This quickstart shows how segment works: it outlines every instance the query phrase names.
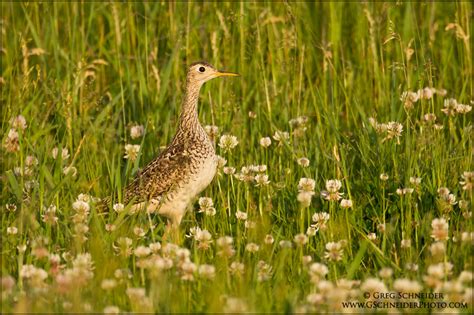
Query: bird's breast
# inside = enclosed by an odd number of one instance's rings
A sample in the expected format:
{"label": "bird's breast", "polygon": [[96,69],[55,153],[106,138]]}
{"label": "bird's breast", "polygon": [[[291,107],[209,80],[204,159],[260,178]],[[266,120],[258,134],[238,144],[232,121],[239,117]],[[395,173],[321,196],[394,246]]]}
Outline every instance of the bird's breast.
{"label": "bird's breast", "polygon": [[215,155],[216,154],[212,154],[207,157],[195,166],[194,173],[186,187],[188,189],[194,194],[194,196],[198,194],[204,190],[211,182],[215,175],[217,170],[217,159]]}

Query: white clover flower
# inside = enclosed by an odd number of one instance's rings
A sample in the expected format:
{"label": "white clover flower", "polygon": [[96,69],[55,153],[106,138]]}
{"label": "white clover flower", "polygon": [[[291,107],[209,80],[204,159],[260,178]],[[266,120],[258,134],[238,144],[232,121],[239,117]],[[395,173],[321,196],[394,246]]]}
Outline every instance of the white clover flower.
{"label": "white clover flower", "polygon": [[37,166],[39,162],[38,163],[38,159],[35,156],[29,155],[25,158],[25,165],[28,167],[32,167]]}
{"label": "white clover flower", "polygon": [[267,171],[267,165],[263,164],[261,165],[257,165],[256,168],[256,172],[258,173],[262,173]]}
{"label": "white clover flower", "polygon": [[104,290],[110,290],[114,289],[117,285],[117,281],[114,279],[103,279],[101,283],[101,288]]}
{"label": "white clover flower", "polygon": [[401,196],[413,193],[414,189],[412,188],[398,188],[396,191],[397,194]]}
{"label": "white clover flower", "polygon": [[200,210],[199,211],[200,213],[204,212],[205,214],[209,216],[213,216],[216,214],[216,210],[214,207],[214,205],[212,199],[207,197],[200,197],[198,202],[200,206]]}
{"label": "white clover flower", "polygon": [[272,142],[270,137],[262,137],[259,142],[262,147],[267,148],[271,145]]}
{"label": "white clover flower", "polygon": [[423,120],[428,123],[431,124],[435,122],[437,118],[435,114],[433,113],[428,113],[423,116]]}
{"label": "white clover flower", "polygon": [[444,108],[440,110],[448,116],[454,116],[457,112],[456,108],[457,108],[458,103],[457,103],[456,99],[451,98],[449,99],[445,99],[444,102]]}
{"label": "white clover flower", "polygon": [[279,246],[284,249],[288,249],[292,248],[292,243],[290,241],[286,240],[282,240],[279,242]]}
{"label": "white clover flower", "polygon": [[309,270],[310,274],[315,275],[316,275],[322,278],[326,276],[329,272],[329,270],[327,266],[321,263],[320,263],[314,262],[316,263],[312,263],[309,267]]}
{"label": "white clover flower", "polygon": [[155,254],[159,252],[159,251],[162,247],[160,242],[156,242],[149,244],[148,248],[149,247],[151,251],[151,252]]}
{"label": "white clover flower", "polygon": [[181,272],[182,272],[181,276],[181,280],[188,281],[194,281],[194,274],[197,270],[197,266],[193,263],[189,261],[185,261],[181,266]]}
{"label": "white clover flower", "polygon": [[[320,305],[324,303],[324,297],[322,294],[318,293],[312,293],[307,295],[306,300],[308,303],[315,306]],[[299,313],[298,311],[297,313]]]}
{"label": "white clover flower", "polygon": [[14,204],[6,204],[5,207],[7,211],[12,212],[16,212],[17,208],[18,207]]}
{"label": "white clover flower", "polygon": [[409,239],[402,239],[401,242],[400,246],[402,246],[400,247],[406,249],[411,247],[411,240]]}
{"label": "white clover flower", "polygon": [[304,266],[305,264],[305,266],[312,262],[313,259],[312,258],[310,255],[304,255],[302,258],[302,262]]}
{"label": "white clover flower", "polygon": [[242,275],[245,271],[245,265],[242,263],[234,261],[230,265],[229,270],[232,275]]}
{"label": "white clover flower", "polygon": [[385,285],[380,279],[374,278],[367,278],[362,284],[360,288],[364,292],[375,293],[373,292],[381,293],[388,292],[388,291]]}
{"label": "white clover flower", "polygon": [[297,201],[301,203],[302,207],[306,208],[310,206],[314,192],[302,191],[298,193],[297,197]]}
{"label": "white clover flower", "polygon": [[67,166],[63,168],[63,174],[66,176],[71,175],[72,177],[76,177],[77,175],[77,168],[71,165],[69,166]]}
{"label": "white clover flower", "polygon": [[410,177],[410,179],[409,180],[411,184],[417,186],[421,184],[422,178],[418,177]]}
{"label": "white clover flower", "polygon": [[346,208],[351,208],[353,207],[353,203],[352,200],[348,199],[342,199],[340,203],[341,208],[348,209]]}
{"label": "white clover flower", "polygon": [[113,210],[118,213],[120,213],[124,211],[125,207],[122,203],[117,203],[113,205]]}
{"label": "white clover flower", "polygon": [[316,234],[318,230],[316,227],[317,226],[310,226],[307,228],[306,235],[308,236],[312,236],[316,235]]}
{"label": "white clover flower", "polygon": [[404,104],[405,108],[409,109],[413,107],[413,103],[416,103],[418,100],[420,96],[419,93],[410,91],[404,91],[401,96],[400,99]]}
{"label": "white clover flower", "polygon": [[458,279],[461,283],[465,283],[467,284],[472,283],[473,279],[473,273],[470,271],[463,270],[459,275]]}
{"label": "white clover flower", "polygon": [[431,99],[435,93],[436,91],[436,89],[429,87],[425,87],[425,88],[418,90],[418,94],[420,98],[427,100]]}
{"label": "white clover flower", "polygon": [[103,313],[106,315],[120,314],[120,308],[116,306],[112,305],[108,305],[110,306],[106,306],[103,310]]}
{"label": "white clover flower", "polygon": [[[462,180],[458,183],[461,185],[462,185],[462,189],[468,191],[473,189],[474,185],[474,171],[465,171],[461,176]],[[461,207],[461,203],[460,201],[460,205]]]}
{"label": "white clover flower", "polygon": [[202,278],[211,280],[214,279],[215,275],[215,267],[212,265],[206,264],[202,264],[204,265],[200,265],[198,269],[198,273]]}
{"label": "white clover flower", "polygon": [[259,251],[260,246],[254,243],[248,243],[245,248],[245,250],[249,252],[250,253],[254,253],[258,251]]}
{"label": "white clover flower", "polygon": [[136,139],[142,137],[144,134],[144,126],[142,125],[134,125],[130,127],[130,136],[132,139]]}
{"label": "white clover flower", "polygon": [[429,249],[432,256],[437,257],[442,257],[445,255],[446,249],[444,243],[439,241],[432,244],[431,244]]}
{"label": "white clover flower", "polygon": [[472,110],[472,106],[458,103],[455,108],[456,113],[461,114],[465,114],[471,111]]}
{"label": "white clover flower", "polygon": [[224,167],[223,170],[224,174],[228,175],[232,175],[234,174],[236,170],[235,167]]}
{"label": "white clover flower", "polygon": [[11,293],[13,288],[15,285],[15,280],[12,276],[6,275],[7,276],[2,276],[1,280],[2,296],[5,297],[5,295],[9,294]]}
{"label": "white clover flower", "polygon": [[126,289],[126,294],[130,299],[132,301],[140,300],[146,297],[146,293],[145,288],[137,287],[130,287]]}
{"label": "white clover flower", "polygon": [[125,147],[125,153],[124,158],[127,159],[128,159],[133,162],[134,161],[137,159],[139,151],[140,151],[140,145],[126,144]]}
{"label": "white clover flower", "polygon": [[231,257],[235,254],[235,250],[233,247],[233,238],[229,236],[221,236],[223,237],[219,237],[216,241],[217,249],[218,247],[217,255],[223,257],[227,257],[227,258]]}
{"label": "white clover flower", "polygon": [[326,251],[324,257],[327,259],[334,261],[338,261],[342,260],[343,253],[342,244],[341,242],[330,242],[325,245]]}
{"label": "white clover flower", "polygon": [[246,303],[243,299],[232,297],[228,297],[225,304],[224,309],[225,312],[230,314],[243,313],[247,313],[248,311],[248,307]]}
{"label": "white clover flower", "polygon": [[339,191],[341,189],[342,185],[341,181],[336,179],[334,179],[326,181],[326,189],[331,193],[335,193]]}
{"label": "white clover flower", "polygon": [[392,277],[393,273],[393,269],[392,269],[388,267],[383,267],[385,268],[380,269],[379,274],[380,277],[384,279],[387,279]]}
{"label": "white clover flower", "polygon": [[267,234],[264,239],[264,243],[268,245],[270,245],[274,243],[274,238],[271,234]]}
{"label": "white clover flower", "polygon": [[142,237],[146,235],[146,231],[142,228],[138,226],[135,226],[133,230],[134,234],[138,237]]}
{"label": "white clover flower", "polygon": [[87,215],[89,213],[90,209],[90,205],[86,202],[81,200],[76,200],[72,205],[72,206],[76,213],[81,214]]}
{"label": "white clover flower", "polygon": [[382,141],[388,140],[396,137],[398,145],[400,143],[399,138],[401,135],[403,131],[403,125],[397,122],[389,122],[387,125],[387,131],[386,129],[387,134],[384,140]]}
{"label": "white clover flower", "polygon": [[298,165],[299,165],[305,168],[309,166],[310,162],[310,160],[309,159],[305,157],[302,157],[297,160]]}
{"label": "white clover flower", "polygon": [[17,130],[25,130],[27,127],[27,125],[25,117],[21,115],[15,117],[10,120],[11,127]]}
{"label": "white clover flower", "polygon": [[12,235],[16,235],[18,232],[18,228],[14,226],[10,226],[12,227],[7,227],[7,234]]}
{"label": "white clover flower", "polygon": [[265,186],[269,184],[271,182],[268,179],[268,175],[264,174],[257,174],[254,178],[256,184],[254,185],[259,186]]}
{"label": "white clover flower", "polygon": [[380,233],[384,233],[386,229],[386,225],[383,223],[381,223],[377,225],[377,229]]}
{"label": "white clover flower", "polygon": [[19,146],[19,136],[18,132],[14,129],[10,129],[6,138],[5,141],[4,145],[5,149],[9,152],[15,152],[19,151],[20,147]]}
{"label": "white clover flower", "polygon": [[105,230],[109,232],[112,232],[116,230],[116,225],[109,223],[108,222],[105,226]]}
{"label": "white clover flower", "polygon": [[208,242],[212,240],[212,236],[210,232],[207,230],[198,228],[194,236],[194,239],[199,242]]}
{"label": "white clover flower", "polygon": [[325,230],[327,229],[327,225],[326,225],[330,218],[330,217],[329,213],[325,212],[316,212],[318,213],[314,213],[312,217],[312,220],[315,224],[312,226],[317,230],[315,231],[321,230]]}
{"label": "white clover flower", "polygon": [[270,279],[272,275],[272,266],[267,263],[264,261],[259,261],[257,265],[257,280],[260,282],[266,281]]}
{"label": "white clover flower", "polygon": [[220,148],[222,148],[224,152],[227,152],[231,150],[237,146],[239,142],[237,139],[237,137],[232,135],[224,135],[220,137],[219,144],[218,144]]}
{"label": "white clover flower", "polygon": [[247,220],[248,216],[249,215],[245,212],[244,212],[237,210],[235,215],[238,220],[245,220],[243,221]]}
{"label": "white clover flower", "polygon": [[308,238],[305,234],[301,233],[294,236],[294,240],[295,244],[299,245],[300,246],[304,245],[308,242]]}
{"label": "white clover flower", "polygon": [[141,245],[134,250],[134,254],[135,256],[140,258],[148,256],[151,252],[151,249],[145,246]]}
{"label": "white clover flower", "polygon": [[44,214],[40,217],[42,217],[42,221],[48,224],[53,224],[57,223],[58,219],[58,218],[56,215],[56,210],[57,212],[56,206],[51,204],[48,208],[44,208]]}
{"label": "white clover flower", "polygon": [[285,132],[278,130],[274,132],[273,139],[279,143],[279,145],[281,145],[289,139],[289,133],[287,132]]}
{"label": "white clover flower", "polygon": [[398,292],[402,292],[417,293],[421,291],[422,287],[417,281],[413,280],[414,281],[404,278],[400,279],[395,280],[393,285],[394,289],[398,291]]}
{"label": "white clover flower", "polygon": [[227,164],[227,160],[221,156],[217,155],[216,158],[217,156],[217,168],[222,168]]}
{"label": "white clover flower", "polygon": [[337,201],[341,199],[343,194],[343,193],[339,192],[340,188],[341,189],[342,185],[341,181],[336,179],[326,180],[326,190],[328,191],[323,191],[321,192],[321,196],[325,199],[329,201]]}
{"label": "white clover flower", "polygon": [[[69,158],[70,156],[69,152],[67,148],[62,148],[61,151],[61,156],[62,160],[65,160]],[[54,148],[53,148],[51,153],[53,158],[53,159],[57,159],[59,153],[59,149],[60,148],[56,147]]]}
{"label": "white clover flower", "polygon": [[32,286],[36,287],[40,287],[43,285],[43,281],[48,278],[48,274],[44,269],[36,267],[33,265],[23,265],[19,273],[21,278],[29,280]]}
{"label": "white clover flower", "polygon": [[434,218],[431,224],[432,230],[431,237],[437,241],[444,241],[448,240],[449,236],[448,232],[449,226],[448,222],[443,218]]}
{"label": "white clover flower", "polygon": [[245,228],[248,229],[254,229],[256,227],[256,223],[255,221],[247,220],[246,220],[244,224]]}
{"label": "white clover flower", "polygon": [[299,181],[298,186],[298,190],[300,191],[313,192],[315,188],[315,180],[310,178],[301,178]]}

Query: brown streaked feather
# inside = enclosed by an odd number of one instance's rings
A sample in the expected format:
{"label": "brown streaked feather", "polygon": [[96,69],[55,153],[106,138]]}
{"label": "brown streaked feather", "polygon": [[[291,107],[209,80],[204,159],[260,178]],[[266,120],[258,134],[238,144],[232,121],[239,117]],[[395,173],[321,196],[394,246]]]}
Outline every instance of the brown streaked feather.
{"label": "brown streaked feather", "polygon": [[140,173],[136,175],[133,181],[129,183],[125,189],[124,194],[123,203],[127,205],[130,201],[139,202],[146,201],[160,196],[170,191],[175,184],[179,183],[188,168],[191,161],[187,153],[183,143],[174,143],[164,151],[156,158],[149,163]]}
{"label": "brown streaked feather", "polygon": [[[187,152],[185,143],[175,141],[155,158],[149,162],[145,168],[136,174],[134,179],[127,185],[124,191],[122,203],[126,205],[133,201],[134,204],[145,201],[161,196],[167,193],[183,179],[183,174],[186,174],[192,161]],[[102,199],[100,204],[97,205],[97,212],[107,212],[111,206],[112,196],[109,196]]]}

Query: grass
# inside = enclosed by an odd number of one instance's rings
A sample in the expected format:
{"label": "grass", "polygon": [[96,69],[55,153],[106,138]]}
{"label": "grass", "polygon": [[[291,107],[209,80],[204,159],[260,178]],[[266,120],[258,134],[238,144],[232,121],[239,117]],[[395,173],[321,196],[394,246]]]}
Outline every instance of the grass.
{"label": "grass", "polygon": [[[472,47],[470,42],[472,6],[469,2],[397,3],[155,3],[2,3],[1,101],[2,105],[2,222],[2,312],[140,312],[219,312],[223,311],[288,312],[343,310],[342,301],[367,301],[362,292],[390,290],[445,293],[437,302],[460,302],[447,307],[472,313],[472,174],[470,187],[461,184],[463,172],[472,171],[472,113],[448,115],[442,112],[445,98],[472,105]],[[123,213],[97,214],[94,207],[82,220],[72,220],[78,209],[72,205],[81,193],[100,198],[118,191],[170,141],[175,131],[188,63],[203,59],[220,68],[241,73],[241,78],[209,81],[201,92],[199,115],[203,125],[218,125],[220,134],[234,134],[240,143],[227,153],[216,145],[216,149],[238,173],[244,165],[266,164],[270,184],[259,187],[221,172],[201,195],[212,198],[216,212],[215,217],[199,213],[195,202],[181,224],[181,236],[197,226],[210,232],[213,241],[205,251],[198,240],[183,237],[179,247],[189,249],[189,259],[197,266],[208,264],[215,266],[215,279],[206,279],[189,264],[184,266],[178,261],[185,250],[179,248],[170,270],[161,270],[162,257],[174,257],[161,238],[166,224],[162,216]],[[416,91],[425,87],[447,90],[447,95],[418,100],[410,110],[400,99],[403,91]],[[330,178],[341,180],[343,198],[353,200],[351,209],[319,196]],[[305,233],[315,212],[328,212],[331,219],[302,246],[293,241],[296,234]],[[131,240],[130,250],[161,241],[162,248],[150,260],[126,254],[125,236]],[[315,193],[308,208],[298,201],[299,178],[315,179]],[[11,153],[6,146],[12,117],[25,116],[27,129],[16,128],[19,143]],[[378,123],[399,122],[403,128],[401,135],[389,139],[370,124],[372,116]],[[289,132],[289,140],[264,148],[258,143],[262,137],[272,137],[277,130]],[[218,256],[218,237],[233,236],[233,257]],[[432,221],[443,217],[449,225],[449,237],[433,238]],[[329,259],[324,254],[330,241],[342,246],[342,260]],[[137,161],[124,160],[125,144],[140,144],[141,148]],[[42,217],[50,205],[56,206],[57,223],[46,223]],[[145,127],[144,137],[132,140],[129,127],[138,124]],[[52,148],[69,149],[69,159],[52,159]],[[452,270],[433,276],[433,268],[443,262],[452,264]],[[447,186],[457,203],[449,204],[437,190]],[[231,262],[242,262],[246,271],[240,276],[231,273]],[[234,216],[237,210],[246,212],[252,228]],[[428,113],[436,114],[436,128],[422,118]],[[309,118],[303,126],[288,123],[301,115]],[[103,279],[115,279],[116,287],[105,291]],[[378,272],[387,266],[394,274],[383,280]],[[310,167],[302,167],[296,161],[303,156],[310,160]],[[74,165],[78,174],[65,175],[63,168]],[[260,246],[255,254],[245,250],[250,242]],[[413,188],[413,193],[396,194],[402,188]],[[263,242],[267,234],[273,235],[273,244]],[[414,185],[410,177],[421,177],[421,184]],[[194,281],[181,279],[183,275],[194,275]],[[144,229],[145,236],[137,236],[137,227]],[[122,256],[113,248],[122,244]],[[89,263],[84,253],[90,253],[93,267]],[[354,281],[348,290],[344,279]],[[107,223],[116,226],[112,232],[106,228]],[[37,166],[27,156],[37,157]],[[445,248],[436,253],[432,246]],[[379,178],[385,172],[389,180]],[[317,267],[324,269],[318,277]]]}

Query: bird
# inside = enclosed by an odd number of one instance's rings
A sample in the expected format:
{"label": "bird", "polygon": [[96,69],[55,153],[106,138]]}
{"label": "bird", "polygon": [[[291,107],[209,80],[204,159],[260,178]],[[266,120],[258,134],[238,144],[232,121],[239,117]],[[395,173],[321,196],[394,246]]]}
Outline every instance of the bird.
{"label": "bird", "polygon": [[[239,74],[216,69],[215,67],[204,61],[199,61],[191,64],[188,69],[186,79],[186,87],[176,132],[170,144],[161,153],[145,166],[125,188],[122,195],[122,204],[130,206],[130,213],[144,210],[148,213],[157,213],[168,218],[168,229],[176,229],[180,224],[192,200],[204,190],[211,182],[216,174],[218,161],[213,143],[205,131],[198,118],[198,103],[200,90],[204,83],[217,77],[239,76]],[[111,196],[102,199],[102,210],[110,209]]]}

